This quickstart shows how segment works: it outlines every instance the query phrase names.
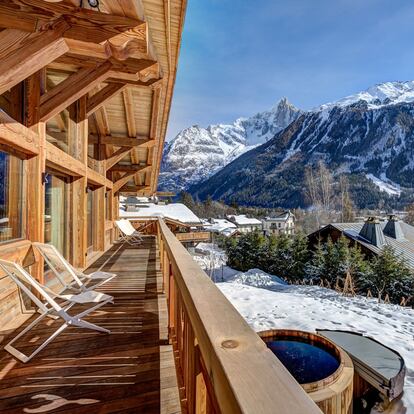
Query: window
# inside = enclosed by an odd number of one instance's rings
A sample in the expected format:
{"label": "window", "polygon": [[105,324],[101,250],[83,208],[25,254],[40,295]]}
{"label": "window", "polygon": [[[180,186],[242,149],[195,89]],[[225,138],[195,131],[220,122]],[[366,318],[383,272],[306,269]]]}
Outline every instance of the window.
{"label": "window", "polygon": [[16,157],[0,150],[0,242],[21,238],[23,237],[22,215],[23,195],[23,161]]}
{"label": "window", "polygon": [[56,175],[48,172],[45,177],[45,215],[44,238],[45,242],[53,245],[61,252],[64,257],[68,258],[69,254],[68,249],[68,216],[67,212],[68,206],[68,197],[69,187],[67,177]]}

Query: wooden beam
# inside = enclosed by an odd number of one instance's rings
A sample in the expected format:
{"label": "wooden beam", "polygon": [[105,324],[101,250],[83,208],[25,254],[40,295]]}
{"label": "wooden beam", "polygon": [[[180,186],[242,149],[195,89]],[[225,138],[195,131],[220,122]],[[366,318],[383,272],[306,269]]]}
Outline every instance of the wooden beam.
{"label": "wooden beam", "polygon": [[[85,67],[83,68],[92,67],[101,64],[106,61],[110,61],[112,64],[112,70],[111,77],[117,77],[121,79],[126,79],[147,81],[154,78],[159,78],[158,73],[150,70],[157,62],[145,58],[135,59],[130,58],[123,61],[119,61],[115,59],[106,57],[101,59],[88,57],[89,56],[79,56],[69,53],[56,59],[56,63],[59,64],[69,65],[75,67]],[[149,71],[150,75],[147,79],[146,72]],[[139,73],[143,70],[143,74]]]}
{"label": "wooden beam", "polygon": [[106,159],[106,167],[107,171],[109,169],[120,161],[131,151],[131,147],[122,147],[116,151],[110,158]]}
{"label": "wooden beam", "polygon": [[[87,174],[88,182],[90,182],[95,185],[100,186],[108,186],[108,181],[105,176],[92,169],[88,167],[87,170]],[[110,183],[109,186],[112,187],[112,183]]]}
{"label": "wooden beam", "polygon": [[93,95],[93,96],[88,98],[87,103],[87,115],[88,117],[98,109],[104,105],[108,100],[121,91],[126,88],[126,84],[117,83],[119,84],[113,83],[108,85],[98,92]]}
{"label": "wooden beam", "polygon": [[160,89],[159,87],[154,89],[153,93],[152,102],[151,116],[150,133],[150,139],[157,139],[158,135],[158,125],[160,109],[160,105],[161,101],[160,97],[161,91],[161,87]]}
{"label": "wooden beam", "polygon": [[135,39],[140,40],[146,40],[146,23],[140,20],[127,17],[93,11],[78,7],[62,2],[58,3],[54,2],[48,2],[41,0],[7,0],[9,1],[0,3],[0,27],[5,28],[14,28],[30,32],[42,31],[49,26],[51,21],[55,20],[61,17],[69,23],[69,26],[65,32],[64,37],[73,39],[82,40],[88,39],[89,42],[100,43],[129,31],[133,30]]}
{"label": "wooden beam", "polygon": [[122,178],[121,178],[115,182],[114,181],[113,189],[114,193],[118,192],[120,188],[127,184],[130,179],[134,177],[137,172],[135,171],[131,172],[126,173]]}
{"label": "wooden beam", "polygon": [[95,68],[81,69],[76,73],[71,75],[41,97],[41,106],[40,110],[41,116],[41,120],[45,122],[60,112],[106,79],[111,68],[111,63],[107,62]]}
{"label": "wooden beam", "polygon": [[74,158],[51,143],[47,141],[45,142],[46,156],[46,163],[50,166],[64,173],[74,177],[82,177],[86,175],[86,168],[85,164],[78,160]]}
{"label": "wooden beam", "polygon": [[136,164],[126,165],[121,165],[117,164],[110,168],[110,171],[127,172],[134,172],[132,171],[138,172],[143,170],[147,168],[149,166],[147,165]]}
{"label": "wooden beam", "polygon": [[119,192],[122,192],[123,194],[132,195],[136,195],[137,192],[142,191],[150,190],[150,187],[143,185],[139,185],[141,186],[124,186],[119,189]]}
{"label": "wooden beam", "polygon": [[[128,137],[135,137],[137,134],[136,121],[135,123],[134,101],[131,89],[128,89],[122,92],[123,97],[124,107],[127,126],[128,132]],[[131,161],[134,165],[139,163],[138,149],[134,147],[131,152]],[[134,178],[135,185],[139,184],[137,175],[135,175]]]}
{"label": "wooden beam", "polygon": [[69,50],[64,40],[61,36],[62,32],[62,25],[67,23],[60,23],[58,28],[30,35],[19,30],[9,29],[0,32],[0,95],[9,89],[38,71],[65,53]]}
{"label": "wooden beam", "polygon": [[137,136],[136,138],[125,137],[121,136],[112,136],[110,135],[98,137],[98,135],[94,134],[89,134],[89,144],[98,144],[99,142],[104,145],[111,145],[129,147],[135,147],[139,146],[145,148],[152,147],[154,144],[154,140],[150,140],[146,137],[141,136]]}
{"label": "wooden beam", "polygon": [[131,38],[122,45],[114,45],[114,38],[101,43],[94,43],[87,39],[80,40],[70,39],[65,39],[70,50],[70,52],[73,56],[94,58],[101,59],[105,59],[112,58],[116,60],[123,61],[129,58],[142,59],[147,59],[152,60],[147,53],[147,46],[145,40],[140,41],[134,37],[132,40]]}
{"label": "wooden beam", "polygon": [[12,118],[4,112],[0,110],[0,144],[1,144],[14,149],[28,156],[33,156],[39,154],[40,149],[39,146],[39,136],[34,132]]}

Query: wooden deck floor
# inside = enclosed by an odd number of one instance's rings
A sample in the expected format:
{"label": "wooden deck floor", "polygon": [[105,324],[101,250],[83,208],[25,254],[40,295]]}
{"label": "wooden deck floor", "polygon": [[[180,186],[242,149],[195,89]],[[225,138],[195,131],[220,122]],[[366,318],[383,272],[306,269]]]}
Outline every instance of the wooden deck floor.
{"label": "wooden deck floor", "polygon": [[[4,350],[0,350],[0,413],[159,413],[172,414],[181,412],[172,347],[167,343],[167,314],[165,297],[161,292],[161,277],[155,239],[149,236],[140,248],[133,248],[123,245],[116,245],[96,262],[89,271],[100,269],[117,273],[118,277],[100,290],[115,297],[115,304],[105,306],[85,319],[111,330],[111,334],[102,334],[70,327],[45,349],[26,364],[17,361]],[[29,352],[32,347],[48,336],[62,322],[47,319],[18,342],[17,347]]]}

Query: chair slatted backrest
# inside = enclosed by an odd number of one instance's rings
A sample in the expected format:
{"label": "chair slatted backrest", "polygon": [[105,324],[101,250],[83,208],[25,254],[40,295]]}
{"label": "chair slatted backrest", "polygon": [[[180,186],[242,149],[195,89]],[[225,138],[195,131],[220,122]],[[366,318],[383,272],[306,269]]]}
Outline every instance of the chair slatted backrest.
{"label": "chair slatted backrest", "polygon": [[125,235],[127,236],[131,236],[135,231],[136,230],[132,228],[132,231],[131,229],[126,222],[126,220],[116,220],[115,223],[120,231]]}
{"label": "chair slatted backrest", "polygon": [[125,228],[127,228],[131,233],[132,234],[136,232],[137,231],[132,224],[130,220],[124,219],[124,224]]}
{"label": "chair slatted backrest", "polygon": [[0,260],[0,266],[5,273],[11,278],[22,291],[26,293],[29,298],[43,311],[47,311],[48,309],[44,303],[38,298],[28,286],[32,287],[57,313],[62,310],[61,306],[54,300],[52,296],[48,293],[49,289],[41,284],[26,271],[23,267],[16,263],[4,260]]}
{"label": "chair slatted backrest", "polygon": [[37,242],[32,243],[40,253],[49,267],[52,271],[56,277],[62,284],[66,288],[70,286],[74,280],[78,286],[81,287],[82,283],[78,276],[77,272],[63,256],[57,249],[56,247],[50,244],[46,244]]}

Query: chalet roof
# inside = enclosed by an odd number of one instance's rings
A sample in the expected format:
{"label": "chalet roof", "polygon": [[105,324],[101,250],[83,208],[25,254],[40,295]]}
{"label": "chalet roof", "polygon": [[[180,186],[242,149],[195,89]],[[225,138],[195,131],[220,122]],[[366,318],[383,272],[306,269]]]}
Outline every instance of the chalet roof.
{"label": "chalet roof", "polygon": [[125,218],[140,218],[159,217],[176,220],[182,223],[189,224],[200,225],[201,221],[190,209],[183,204],[179,203],[173,203],[164,205],[160,204],[147,203],[142,205],[137,211],[128,211],[120,210],[120,217]]}
{"label": "chalet roof", "polygon": [[[99,0],[99,10],[92,9],[85,0],[81,9],[79,0],[67,0],[63,2],[35,2],[38,6],[23,2],[4,2],[1,6],[3,16],[11,14],[10,27],[34,32],[34,36],[40,36],[44,33],[37,29],[43,21],[61,16],[77,16],[70,19],[70,25],[76,25],[78,20],[83,23],[70,30],[66,30],[62,36],[66,48],[46,66],[41,118],[46,124],[47,141],[68,153],[67,136],[69,132],[67,108],[78,98],[86,97],[86,112],[89,122],[89,146],[99,145],[103,155],[89,159],[89,167],[100,173],[104,165],[110,180],[114,183],[114,193],[151,195],[156,191],[161,158],[176,74],[186,4],[185,0],[156,1],[148,0]],[[18,22],[28,20],[26,27]]]}
{"label": "chalet roof", "polygon": [[[391,246],[395,251],[397,255],[401,255],[406,260],[408,265],[414,270],[414,227],[404,222],[399,222],[404,238],[402,239],[396,239],[385,234],[384,236],[385,240],[385,244],[380,247],[374,245],[361,237],[360,232],[365,223],[332,223],[319,231],[322,231],[330,226],[339,230],[347,237],[357,242],[377,255],[381,253],[382,248],[386,245]],[[379,222],[382,229],[383,230],[388,222]]]}
{"label": "chalet roof", "polygon": [[262,222],[259,220],[255,218],[250,218],[245,215],[229,215],[228,218],[233,221],[236,225],[240,226],[247,225],[262,225]]}
{"label": "chalet roof", "polygon": [[225,219],[211,219],[212,223],[205,223],[204,227],[213,232],[224,233],[229,233],[234,232],[237,228],[237,226],[233,223]]}
{"label": "chalet roof", "polygon": [[286,211],[278,215],[269,217],[265,217],[264,221],[281,221],[285,222],[286,221],[290,218],[295,218],[294,214],[290,211]]}

